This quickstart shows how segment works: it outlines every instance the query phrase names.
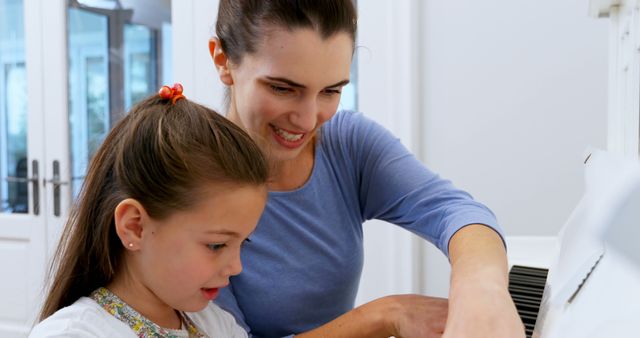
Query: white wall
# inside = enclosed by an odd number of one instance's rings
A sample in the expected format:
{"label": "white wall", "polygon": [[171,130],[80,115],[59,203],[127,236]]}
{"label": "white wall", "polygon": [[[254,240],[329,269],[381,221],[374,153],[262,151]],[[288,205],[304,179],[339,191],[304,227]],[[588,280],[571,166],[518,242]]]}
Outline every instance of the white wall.
{"label": "white wall", "polygon": [[[583,151],[587,145],[606,148],[606,118],[608,22],[587,16],[588,0],[540,0],[536,1],[504,0],[460,0],[450,1],[428,0],[422,9],[423,57],[423,159],[430,167],[447,177],[493,209],[508,236],[530,236],[533,242],[552,243],[532,236],[555,236],[582,194],[582,169]],[[428,247],[426,265],[426,292],[446,296],[448,277],[446,260]],[[522,237],[512,243],[524,243]]]}

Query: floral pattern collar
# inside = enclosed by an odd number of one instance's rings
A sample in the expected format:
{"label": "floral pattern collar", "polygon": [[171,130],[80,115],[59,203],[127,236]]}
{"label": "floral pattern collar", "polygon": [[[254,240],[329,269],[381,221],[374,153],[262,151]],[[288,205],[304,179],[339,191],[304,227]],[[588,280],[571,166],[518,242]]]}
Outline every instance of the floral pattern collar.
{"label": "floral pattern collar", "polygon": [[179,312],[185,329],[179,330],[166,329],[161,327],[145,317],[128,305],[108,289],[102,287],[92,292],[90,297],[109,313],[117,319],[128,325],[135,333],[140,338],[179,338],[186,337],[187,333],[189,338],[209,338],[193,322],[190,318],[183,313]]}

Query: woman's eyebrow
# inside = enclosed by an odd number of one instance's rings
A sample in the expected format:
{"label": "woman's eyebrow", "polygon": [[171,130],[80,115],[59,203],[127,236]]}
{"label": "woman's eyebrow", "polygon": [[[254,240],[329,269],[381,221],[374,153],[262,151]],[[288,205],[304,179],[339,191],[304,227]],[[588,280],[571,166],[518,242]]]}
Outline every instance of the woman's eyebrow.
{"label": "woman's eyebrow", "polygon": [[303,85],[295,82],[289,79],[280,77],[275,77],[267,76],[265,77],[269,80],[281,82],[285,83],[293,87],[301,88],[305,88],[307,87]]}
{"label": "woman's eyebrow", "polygon": [[[307,87],[303,85],[286,78],[266,76],[266,79],[273,81],[277,81],[280,82],[285,83],[293,87],[301,88],[305,88]],[[336,87],[343,86],[349,83],[350,81],[349,79],[345,79],[335,84],[324,87],[327,88],[331,88]]]}
{"label": "woman's eyebrow", "polygon": [[326,88],[330,88],[342,86],[347,85],[350,81],[349,79],[345,79],[335,84],[325,87]]}

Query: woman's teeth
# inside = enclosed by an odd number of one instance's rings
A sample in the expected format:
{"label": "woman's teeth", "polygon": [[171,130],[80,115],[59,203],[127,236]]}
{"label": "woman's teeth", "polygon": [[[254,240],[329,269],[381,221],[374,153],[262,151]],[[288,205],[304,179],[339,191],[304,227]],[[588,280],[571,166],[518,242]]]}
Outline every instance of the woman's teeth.
{"label": "woman's teeth", "polygon": [[274,127],[275,132],[280,136],[286,140],[292,142],[300,140],[304,135],[305,134],[292,134],[285,131],[276,127]]}

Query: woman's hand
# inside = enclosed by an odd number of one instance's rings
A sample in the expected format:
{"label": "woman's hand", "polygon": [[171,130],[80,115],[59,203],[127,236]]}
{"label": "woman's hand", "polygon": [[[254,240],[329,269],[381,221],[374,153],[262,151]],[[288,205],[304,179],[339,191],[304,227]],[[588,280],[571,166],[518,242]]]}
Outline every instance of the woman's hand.
{"label": "woman's hand", "polygon": [[524,328],[508,290],[507,262],[505,249],[501,239],[495,231],[483,225],[474,224],[464,227],[455,234],[450,241],[449,252],[452,268],[448,320],[443,338],[454,338],[489,337],[496,338],[525,338]]}
{"label": "woman's hand", "polygon": [[[462,338],[481,337],[504,338],[525,338],[524,327],[516,311],[515,305],[506,289],[492,285],[477,285],[467,284],[456,290],[452,290],[451,295],[457,299],[450,299],[451,305],[445,331],[443,338]],[[455,301],[457,306],[452,306]]]}
{"label": "woman's hand", "polygon": [[438,338],[442,337],[447,319],[448,307],[448,299],[430,297],[418,295],[396,295],[382,298],[379,300],[387,303],[389,314],[386,318],[388,319],[388,336],[392,336],[406,338],[420,337],[421,338]]}
{"label": "woman's hand", "polygon": [[448,303],[446,299],[415,295],[394,295],[377,299],[356,308],[330,322],[311,331],[296,335],[296,337],[330,337],[334,338],[347,337],[387,338],[391,336],[406,338],[441,338],[444,330],[448,311]]}

